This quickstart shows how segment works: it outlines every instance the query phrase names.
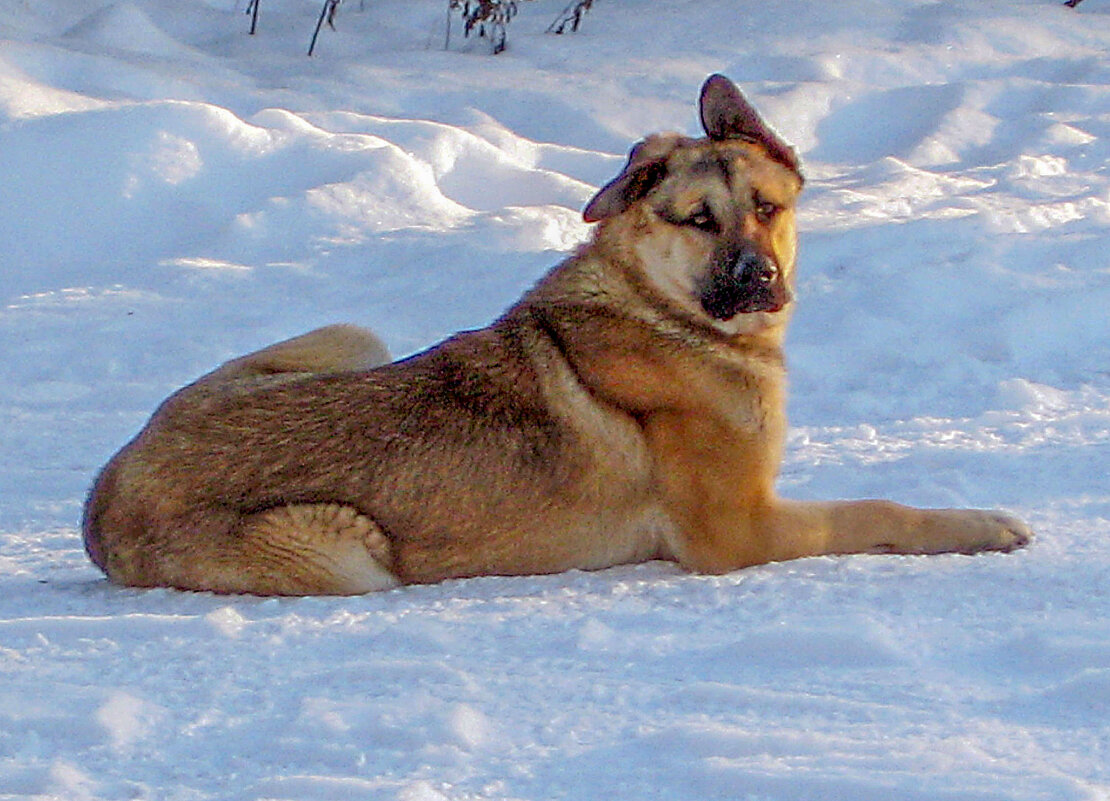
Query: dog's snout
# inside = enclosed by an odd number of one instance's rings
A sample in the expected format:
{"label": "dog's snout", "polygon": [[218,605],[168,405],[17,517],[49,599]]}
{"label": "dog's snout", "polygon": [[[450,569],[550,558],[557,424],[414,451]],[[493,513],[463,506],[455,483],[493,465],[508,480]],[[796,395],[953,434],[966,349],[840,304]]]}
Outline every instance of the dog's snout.
{"label": "dog's snout", "polygon": [[712,318],[725,320],[742,313],[779,311],[791,301],[791,294],[777,265],[772,258],[750,246],[745,246],[727,256],[719,268],[711,273],[701,293],[701,305]]}

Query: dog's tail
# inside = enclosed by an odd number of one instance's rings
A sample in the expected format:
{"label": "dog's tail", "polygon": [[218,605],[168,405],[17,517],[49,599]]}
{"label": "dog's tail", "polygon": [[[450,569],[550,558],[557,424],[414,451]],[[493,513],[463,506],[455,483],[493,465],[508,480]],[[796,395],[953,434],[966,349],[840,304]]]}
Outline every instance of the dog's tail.
{"label": "dog's tail", "polygon": [[354,325],[338,324],[320,328],[229,361],[199,379],[192,386],[209,385],[287,373],[298,374],[322,374],[369,369],[390,362],[391,357],[384,343],[371,331]]}

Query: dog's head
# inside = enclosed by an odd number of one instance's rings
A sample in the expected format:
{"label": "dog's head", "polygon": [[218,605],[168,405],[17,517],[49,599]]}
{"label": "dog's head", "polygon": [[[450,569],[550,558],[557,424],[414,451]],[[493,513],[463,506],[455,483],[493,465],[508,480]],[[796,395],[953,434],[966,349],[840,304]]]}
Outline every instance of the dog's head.
{"label": "dog's head", "polygon": [[674,134],[656,134],[635,145],[621,174],[600,190],[583,211],[585,219],[613,229],[623,249],[629,248],[647,280],[663,295],[699,319],[726,334],[750,333],[777,323],[779,314],[791,304],[796,241],[793,204],[804,183],[795,152],[768,127],[731,81],[716,74],[707,80],[701,91],[700,114],[706,137],[695,139]]}

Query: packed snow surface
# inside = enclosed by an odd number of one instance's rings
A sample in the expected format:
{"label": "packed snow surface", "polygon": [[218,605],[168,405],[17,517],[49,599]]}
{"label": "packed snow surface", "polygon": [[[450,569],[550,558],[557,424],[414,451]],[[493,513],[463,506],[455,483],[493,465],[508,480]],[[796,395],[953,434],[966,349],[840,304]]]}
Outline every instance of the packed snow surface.
{"label": "packed snow surface", "polygon": [[[319,0],[262,0],[257,36],[235,0],[0,0],[0,798],[226,800],[711,799],[774,801],[1109,801],[1110,772],[1110,1],[1088,0],[1073,11],[1052,0],[671,0],[600,0],[575,35],[544,35],[565,0],[523,2],[500,57],[455,25],[447,51],[444,0],[349,0],[306,58]],[[402,356],[460,329],[484,325],[590,232],[578,211],[642,134],[669,128],[696,135],[696,90],[715,71],[737,80],[805,160],[808,181],[801,209],[800,301],[789,341],[792,424],[780,489],[799,498],[879,496],[919,505],[1001,507],[1029,519],[1039,535],[1032,548],[1011,555],[816,558],[704,578],[665,563],[534,578],[481,578],[343,599],[264,599],[111,587],[85,558],[76,527],[92,476],[169,392],[228,358],[327,322],[370,325]]]}

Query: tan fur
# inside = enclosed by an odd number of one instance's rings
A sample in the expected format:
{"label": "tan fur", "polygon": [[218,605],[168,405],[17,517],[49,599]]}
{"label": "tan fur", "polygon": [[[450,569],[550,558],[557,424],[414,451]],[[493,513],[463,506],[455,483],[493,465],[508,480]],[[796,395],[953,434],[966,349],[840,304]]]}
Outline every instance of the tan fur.
{"label": "tan fur", "polygon": [[555,572],[666,558],[693,570],[717,573],[771,561],[828,553],[1009,550],[1032,536],[1022,522],[1001,514],[974,510],[917,510],[883,501],[800,503],[778,499],[774,488],[786,426],[782,344],[793,296],[795,244],[793,203],[803,183],[794,153],[763,123],[730,82],[716,75],[703,87],[702,110],[707,139],[655,134],[634,149],[624,170],[589,203],[585,218],[600,222],[591,242],[554,270],[492,326],[456,336],[410,359],[383,365],[384,349],[367,331],[341,326],[322,329],[230,362],[167,399],[141,433],[107,464],[90,492],[84,523],[87,552],[112,580],[122,584],[264,594],[347,594],[461,576]]}
{"label": "tan fur", "polygon": [[338,324],[317,329],[306,334],[283,341],[226,363],[197,382],[216,383],[274,374],[305,373],[321,374],[373,368],[389,362],[390,356],[385,345],[371,332],[353,325]]}

